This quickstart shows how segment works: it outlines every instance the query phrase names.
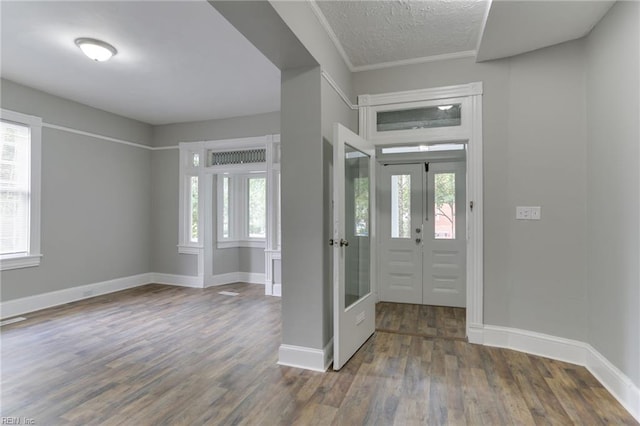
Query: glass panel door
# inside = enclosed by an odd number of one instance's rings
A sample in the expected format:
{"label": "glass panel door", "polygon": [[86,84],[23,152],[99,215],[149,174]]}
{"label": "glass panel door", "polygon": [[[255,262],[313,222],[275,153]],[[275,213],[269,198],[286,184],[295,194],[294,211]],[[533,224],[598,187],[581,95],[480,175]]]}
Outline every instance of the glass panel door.
{"label": "glass panel door", "polygon": [[334,325],[333,348],[334,352],[333,368],[338,371],[375,331],[375,302],[371,287],[371,257],[376,246],[371,242],[375,225],[375,212],[370,207],[375,204],[375,173],[374,166],[375,148],[371,143],[361,138],[337,122],[334,126],[333,153],[333,212],[334,232],[330,242],[333,252],[333,301]]}
{"label": "glass panel door", "polygon": [[345,145],[345,218],[346,233],[349,244],[348,248],[345,252],[345,271],[346,275],[345,292],[345,307],[348,307],[370,292],[370,240],[369,236],[370,208],[369,188],[370,174],[370,156],[348,145]]}

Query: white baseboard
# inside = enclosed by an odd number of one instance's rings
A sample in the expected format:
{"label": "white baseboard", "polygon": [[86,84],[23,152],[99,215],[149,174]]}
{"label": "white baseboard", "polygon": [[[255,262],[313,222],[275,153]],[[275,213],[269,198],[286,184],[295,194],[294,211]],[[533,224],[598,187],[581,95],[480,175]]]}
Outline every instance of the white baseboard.
{"label": "white baseboard", "polygon": [[317,349],[292,345],[281,344],[279,351],[279,357],[278,364],[280,365],[322,372],[326,372],[333,359],[333,339],[322,349]]}
{"label": "white baseboard", "polygon": [[481,337],[475,332],[474,339],[478,339],[486,345],[510,349],[554,359],[586,367],[635,419],[640,422],[640,388],[633,383],[629,378],[589,344],[582,342],[534,332],[506,327],[492,326],[484,326]]}
{"label": "white baseboard", "polygon": [[60,290],[12,300],[0,303],[0,319],[8,318],[75,301],[144,285],[151,282],[152,274],[147,273],[126,277]]}
{"label": "white baseboard", "polygon": [[152,283],[171,285],[184,287],[197,288],[203,288],[203,276],[194,276],[178,275],[159,273],[152,273]]}
{"label": "white baseboard", "polygon": [[209,276],[205,281],[204,287],[220,286],[223,285],[240,282],[244,282],[254,284],[259,284],[264,285],[265,281],[265,273],[234,272],[229,273],[221,274]]}
{"label": "white baseboard", "polygon": [[587,345],[588,353],[587,353],[585,366],[621,404],[640,423],[640,388],[633,383],[628,377],[600,353],[590,345]]}
{"label": "white baseboard", "polygon": [[279,284],[275,284],[275,282],[272,286],[272,295],[274,296],[281,297],[282,295],[282,285],[278,283]]}

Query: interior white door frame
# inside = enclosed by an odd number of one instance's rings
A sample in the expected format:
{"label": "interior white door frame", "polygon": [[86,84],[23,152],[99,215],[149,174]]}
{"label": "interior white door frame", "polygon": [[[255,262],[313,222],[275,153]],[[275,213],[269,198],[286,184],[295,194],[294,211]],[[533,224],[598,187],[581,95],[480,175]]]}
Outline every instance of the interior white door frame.
{"label": "interior white door frame", "polygon": [[[482,103],[483,82],[436,88],[371,95],[358,96],[360,136],[378,145],[405,145],[409,143],[430,143],[460,140],[465,140],[467,144],[466,178],[467,182],[467,256],[466,289],[467,294],[466,329],[468,340],[472,343],[483,343],[482,333],[483,327],[483,212]],[[440,101],[433,104],[447,104],[452,98],[462,98],[462,126],[455,128],[421,129],[404,131],[402,137],[390,138],[376,131],[376,110],[383,105],[394,105],[398,110],[410,108],[424,101]],[[372,276],[372,284],[377,290],[377,276]]]}

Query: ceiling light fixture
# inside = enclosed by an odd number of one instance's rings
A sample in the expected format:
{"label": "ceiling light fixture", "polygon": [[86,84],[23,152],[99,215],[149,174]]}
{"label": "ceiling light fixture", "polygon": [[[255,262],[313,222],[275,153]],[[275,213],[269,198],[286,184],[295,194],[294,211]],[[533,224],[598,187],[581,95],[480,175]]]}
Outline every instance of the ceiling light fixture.
{"label": "ceiling light fixture", "polygon": [[439,108],[438,109],[442,111],[446,111],[452,108],[454,106],[452,105],[442,105],[437,107]]}
{"label": "ceiling light fixture", "polygon": [[111,45],[100,40],[89,38],[79,38],[75,40],[75,44],[79,47],[86,56],[95,61],[99,61],[100,62],[109,60],[113,56],[117,54],[117,50]]}

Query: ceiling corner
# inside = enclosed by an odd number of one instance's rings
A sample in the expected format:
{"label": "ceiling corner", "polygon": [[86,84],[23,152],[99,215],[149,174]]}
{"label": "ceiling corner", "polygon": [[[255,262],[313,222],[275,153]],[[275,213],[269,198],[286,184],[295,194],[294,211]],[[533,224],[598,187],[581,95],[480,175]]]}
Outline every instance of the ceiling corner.
{"label": "ceiling corner", "polygon": [[344,48],[320,8],[317,4],[315,0],[307,0],[314,14],[330,39],[333,43],[344,62],[350,72],[355,72],[355,68],[345,51]]}

